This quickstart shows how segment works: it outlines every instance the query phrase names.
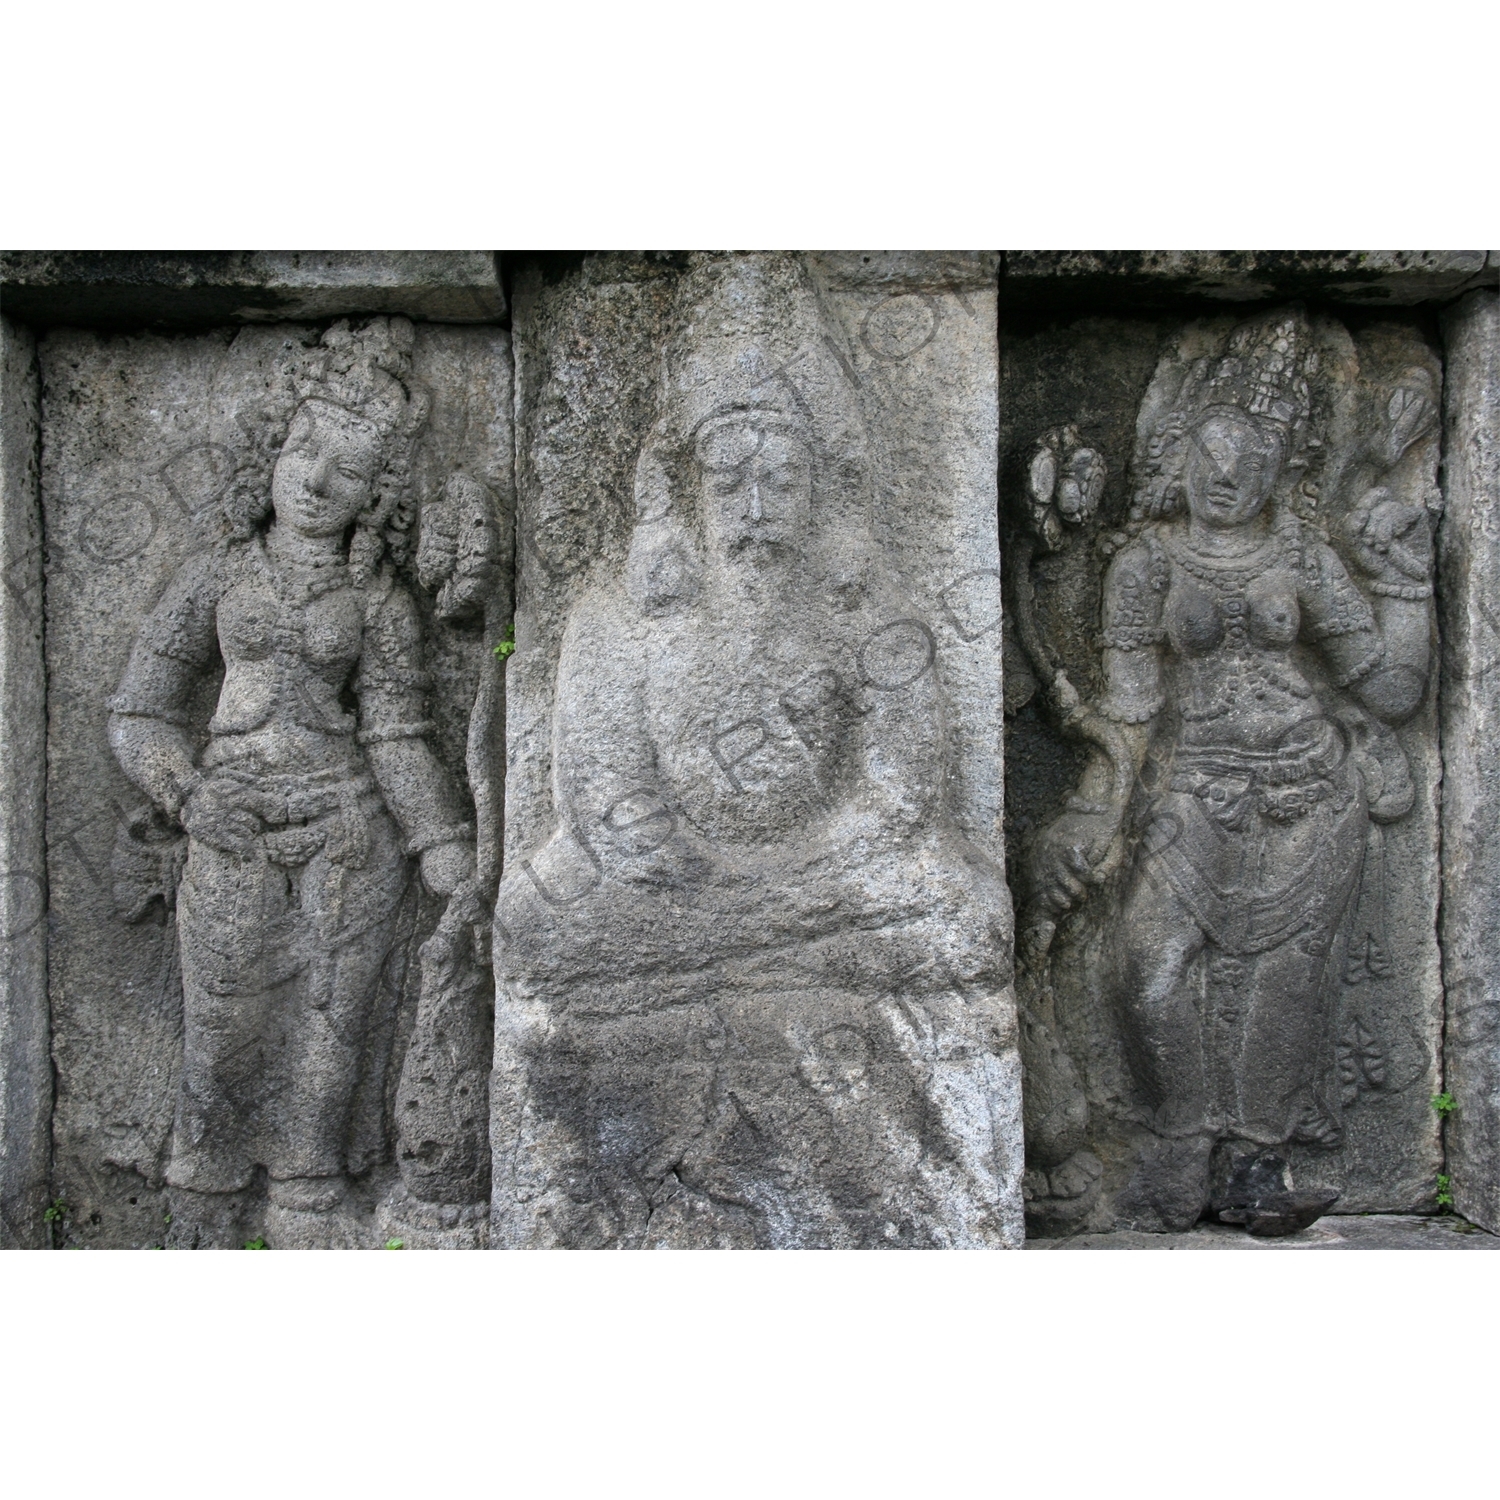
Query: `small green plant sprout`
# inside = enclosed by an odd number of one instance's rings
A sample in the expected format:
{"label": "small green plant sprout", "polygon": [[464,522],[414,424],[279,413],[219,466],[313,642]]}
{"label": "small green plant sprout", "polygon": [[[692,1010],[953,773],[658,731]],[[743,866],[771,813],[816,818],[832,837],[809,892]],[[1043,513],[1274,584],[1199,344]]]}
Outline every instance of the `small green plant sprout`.
{"label": "small green plant sprout", "polygon": [[389,1250],[405,1250],[404,1240],[399,1238],[391,1238],[384,1244],[384,1249]]}
{"label": "small green plant sprout", "polygon": [[1445,1091],[1431,1097],[1431,1105],[1440,1117],[1445,1120],[1455,1112],[1457,1106],[1454,1098],[1450,1092]]}
{"label": "small green plant sprout", "polygon": [[65,1240],[67,1235],[67,1226],[66,1221],[70,1211],[63,1197],[59,1196],[44,1210],[43,1219],[50,1248],[55,1249],[62,1248],[61,1241]]}
{"label": "small green plant sprout", "polygon": [[1451,1209],[1454,1201],[1451,1191],[1451,1175],[1439,1173],[1435,1182],[1437,1186],[1436,1203],[1440,1209]]}
{"label": "small green plant sprout", "polygon": [[514,621],[508,626],[504,638],[493,647],[494,655],[503,661],[511,655],[516,649]]}
{"label": "small green plant sprout", "polygon": [[259,1236],[254,1239],[245,1241],[243,1248],[246,1250],[266,1250],[268,1247],[266,1240]]}

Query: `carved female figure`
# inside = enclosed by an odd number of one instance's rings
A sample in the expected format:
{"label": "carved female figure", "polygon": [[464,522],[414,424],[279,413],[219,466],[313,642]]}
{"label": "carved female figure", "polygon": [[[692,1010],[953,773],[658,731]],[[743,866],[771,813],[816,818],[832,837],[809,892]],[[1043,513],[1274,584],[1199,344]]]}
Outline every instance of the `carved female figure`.
{"label": "carved female figure", "polygon": [[[1341,1127],[1325,1091],[1342,924],[1359,880],[1370,822],[1405,814],[1414,794],[1406,761],[1389,730],[1421,704],[1428,676],[1431,543],[1426,513],[1374,488],[1363,494],[1347,520],[1353,558],[1368,578],[1369,599],[1352,581],[1338,555],[1285,504],[1309,420],[1304,323],[1293,315],[1240,330],[1230,352],[1180,404],[1137,502],[1135,532],[1116,553],[1104,581],[1104,695],[1096,711],[1115,725],[1132,769],[1150,788],[1116,929],[1110,981],[1156,1142],[1141,1167],[1140,1192],[1167,1225],[1185,1228],[1207,1206],[1214,1143],[1239,1147],[1222,1158],[1214,1196],[1232,1207],[1234,1178],[1289,1142],[1335,1146]],[[1118,769],[1096,753],[1065,813],[1039,839],[1032,862],[1036,910],[1055,917],[1080,902],[1126,821]],[[1186,979],[1198,962],[1207,966],[1203,1002]]]}
{"label": "carved female figure", "polygon": [[[356,1098],[377,1042],[376,991],[414,856],[430,889],[446,895],[473,875],[472,831],[462,820],[456,790],[428,747],[420,634],[415,607],[385,555],[405,545],[407,466],[426,400],[410,383],[411,326],[383,318],[358,331],[337,324],[307,360],[269,476],[249,472],[229,537],[184,565],[142,628],[111,708],[110,741],[125,772],[188,837],[177,898],[184,1006],[184,1059],[167,1181],[177,1191],[173,1212],[208,1226],[223,1219],[222,1205],[265,1169],[271,1208],[288,1221],[282,1244],[332,1229],[351,1172],[370,1165],[371,1149],[352,1141]],[[201,753],[196,749],[189,712],[202,683],[222,664],[223,680]]]}

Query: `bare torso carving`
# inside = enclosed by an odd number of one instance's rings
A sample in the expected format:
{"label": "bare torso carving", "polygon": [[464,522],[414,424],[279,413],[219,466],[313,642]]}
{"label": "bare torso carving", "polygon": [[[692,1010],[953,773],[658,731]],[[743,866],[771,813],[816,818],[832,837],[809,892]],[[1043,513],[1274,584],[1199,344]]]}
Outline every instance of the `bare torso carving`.
{"label": "bare torso carving", "polygon": [[[428,746],[420,625],[412,599],[381,556],[399,492],[397,476],[423,409],[403,387],[401,350],[378,322],[363,336],[336,329],[328,342],[348,358],[304,393],[274,466],[267,496],[253,495],[239,532],[184,564],[142,630],[111,708],[110,737],[123,769],[151,798],[167,827],[180,823],[189,837],[177,903],[184,995],[184,1063],[168,1176],[184,1221],[209,1223],[265,1169],[273,1208],[304,1218],[333,1214],[344,1200],[348,1179],[385,1155],[379,1100],[393,1017],[381,1012],[376,992],[415,856],[430,887],[444,896],[473,876],[472,831],[462,820],[456,789]],[[202,678],[221,664],[224,678],[201,754],[195,754],[188,714]]]}
{"label": "bare torso carving", "polygon": [[[1370,825],[1402,817],[1412,803],[1411,774],[1390,728],[1415,712],[1427,689],[1431,542],[1427,514],[1377,487],[1364,491],[1347,518],[1350,549],[1366,579],[1358,586],[1332,546],[1272,496],[1308,421],[1297,320],[1270,321],[1212,371],[1203,405],[1176,415],[1176,490],[1146,484],[1130,535],[1121,534],[1102,587],[1103,697],[1085,706],[1053,663],[1041,662],[1069,723],[1099,748],[1066,811],[1038,836],[1031,853],[1027,949],[1040,991],[1055,923],[1127,860],[1106,972],[1154,1145],[1146,1151],[1134,1191],[1142,1212],[1176,1228],[1191,1223],[1209,1202],[1211,1156],[1216,1206],[1235,1212],[1234,1196],[1290,1143],[1336,1146],[1343,1130],[1326,1085],[1333,1048],[1331,998],[1341,967],[1342,929],[1362,873]],[[1063,1182],[1062,1190],[1035,1189],[1041,1211],[1064,1215],[1097,1163],[1081,1153],[1077,1108],[1067,1129],[1036,1131],[1039,1171]],[[1043,1007],[1036,1012],[1036,1094],[1066,1093]],[[1207,1000],[1195,1001],[1187,976],[1205,964]],[[1024,578],[1017,592],[1029,620]],[[1423,430],[1408,422],[1407,444]]]}

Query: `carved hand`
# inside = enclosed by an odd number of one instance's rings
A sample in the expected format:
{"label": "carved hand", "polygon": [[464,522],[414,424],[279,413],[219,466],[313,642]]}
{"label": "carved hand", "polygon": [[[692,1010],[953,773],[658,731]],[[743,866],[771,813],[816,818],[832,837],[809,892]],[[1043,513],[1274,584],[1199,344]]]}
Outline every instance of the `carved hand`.
{"label": "carved hand", "polygon": [[1037,838],[1028,861],[1031,888],[1034,899],[1041,908],[1055,915],[1063,915],[1083,900],[1095,878],[1094,871],[1103,861],[1116,829],[1116,819],[1107,811],[1068,811],[1050,824]]}
{"label": "carved hand", "polygon": [[422,853],[420,863],[422,877],[429,889],[437,896],[450,896],[460,884],[475,878],[475,861],[473,848],[469,843],[456,841],[433,846]]}
{"label": "carved hand", "polygon": [[225,852],[242,856],[249,854],[260,831],[260,820],[242,801],[243,788],[233,782],[209,779],[203,782],[192,794],[183,806],[181,820],[190,835],[201,842]]}
{"label": "carved hand", "polygon": [[1378,581],[1396,584],[1424,584],[1430,580],[1433,569],[1433,548],[1431,530],[1424,507],[1407,505],[1393,498],[1388,489],[1376,488],[1366,492],[1350,514],[1346,523],[1348,535],[1354,544],[1354,558],[1361,570]]}

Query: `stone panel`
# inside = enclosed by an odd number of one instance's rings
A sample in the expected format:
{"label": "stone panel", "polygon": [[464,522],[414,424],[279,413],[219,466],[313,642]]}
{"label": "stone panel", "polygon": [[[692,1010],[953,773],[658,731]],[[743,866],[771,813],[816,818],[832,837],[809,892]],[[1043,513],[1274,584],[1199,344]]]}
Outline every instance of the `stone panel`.
{"label": "stone panel", "polygon": [[67,1242],[84,1245],[234,1245],[259,1235],[275,1246],[482,1241],[488,1188],[485,1090],[491,1003],[483,910],[494,887],[493,838],[475,870],[474,805],[498,805],[492,766],[499,666],[490,651],[507,619],[510,472],[508,335],[492,328],[446,329],[381,318],[325,329],[291,323],[181,336],[55,331],[41,342],[49,693],[48,828],[57,1189],[68,1203]]}
{"label": "stone panel", "polygon": [[995,532],[994,257],[864,255],[596,256],[524,266],[516,287],[519,476],[517,649],[508,669],[507,863],[496,914],[497,998],[494,1243],[509,1246],[1011,1246],[1020,1243],[1018,1072],[1009,968],[1010,926],[999,839],[1002,808],[998,557]]}
{"label": "stone panel", "polygon": [[1447,377],[1444,466],[1447,509],[1441,533],[1441,617],[1445,649],[1443,691],[1443,944],[1447,1006],[1445,1087],[1456,1105],[1445,1126],[1449,1176],[1456,1210],[1500,1234],[1500,920],[1500,676],[1500,452],[1500,296],[1491,290],[1469,294],[1444,316]]}
{"label": "stone panel", "polygon": [[34,340],[28,329],[0,319],[0,583],[0,794],[0,1248],[40,1248],[48,1241],[43,1219],[47,1196],[52,1085],[48,1046],[46,880],[44,840],[46,682],[42,646],[42,563],[38,479],[38,384]]}
{"label": "stone panel", "polygon": [[1443,1003],[1436,933],[1439,833],[1430,539],[1436,516],[1442,362],[1420,318],[1344,321],[1291,306],[1189,321],[1076,319],[1003,340],[1002,432],[1007,563],[1010,861],[1017,893],[1032,1232],[1185,1228],[1206,1211],[1244,1217],[1275,1197],[1286,1214],[1435,1208],[1441,1157],[1431,1097],[1438,1085]]}

